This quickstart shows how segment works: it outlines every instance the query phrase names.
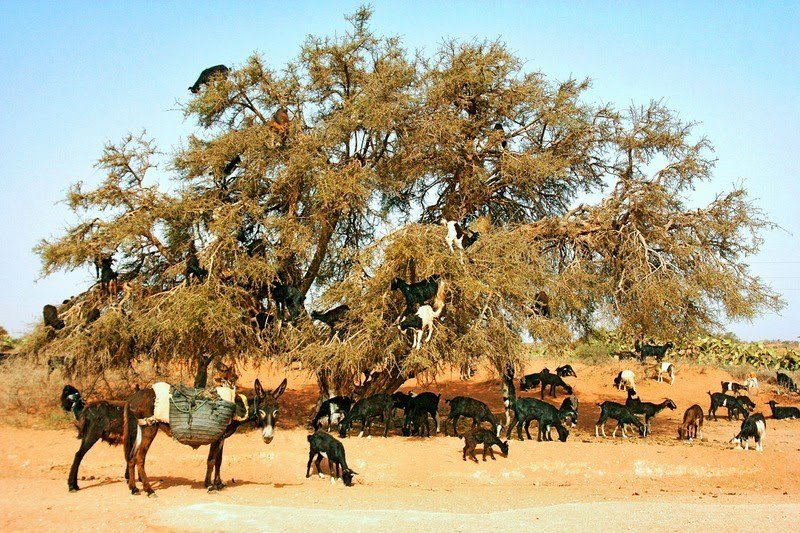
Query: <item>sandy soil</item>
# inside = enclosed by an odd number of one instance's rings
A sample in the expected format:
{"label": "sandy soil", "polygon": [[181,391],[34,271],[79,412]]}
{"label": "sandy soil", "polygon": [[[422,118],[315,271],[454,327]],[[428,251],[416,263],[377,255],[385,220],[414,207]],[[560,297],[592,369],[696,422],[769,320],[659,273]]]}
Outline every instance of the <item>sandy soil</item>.
{"label": "sandy soil", "polygon": [[[652,435],[645,439],[595,439],[593,428],[599,412],[596,402],[608,399],[624,400],[624,394],[613,389],[610,381],[623,364],[587,367],[576,363],[577,378],[570,378],[580,399],[580,423],[566,443],[511,442],[509,456],[479,464],[461,461],[462,440],[441,436],[430,439],[404,438],[395,433],[388,439],[350,437],[344,441],[350,466],[360,474],[351,489],[314,476],[305,479],[307,452],[305,421],[315,402],[316,385],[299,371],[288,372],[289,388],[282,399],[280,427],[273,442],[266,446],[254,430],[235,435],[226,442],[222,473],[228,488],[209,495],[202,486],[207,449],[193,450],[159,434],[146,463],[158,497],[130,496],[122,479],[122,449],[99,444],[86,455],[80,473],[81,492],[67,493],[66,476],[78,444],[74,431],[0,428],[0,526],[3,531],[45,527],[72,530],[281,530],[336,529],[473,530],[480,527],[521,527],[534,524],[558,531],[606,527],[671,531],[718,527],[747,531],[767,523],[774,528],[797,529],[800,517],[800,420],[769,421],[764,453],[735,450],[727,443],[739,428],[739,421],[705,422],[705,442],[680,442],[674,437],[684,410],[695,402],[708,409],[707,389],[716,390],[727,374],[718,370],[679,367],[676,385],[640,379],[638,387],[642,399],[656,401],[668,396],[678,404],[678,410],[662,412],[654,421]],[[463,393],[486,400],[496,413],[503,411],[498,382],[481,373],[469,383],[452,376],[422,388],[412,380],[403,389],[440,391],[445,399]],[[777,395],[767,385],[753,398],[765,415],[770,411],[765,402]],[[261,371],[261,380],[274,387],[284,376]],[[781,404],[799,404],[800,396],[780,396]],[[240,382],[249,384],[256,373],[250,372]]]}

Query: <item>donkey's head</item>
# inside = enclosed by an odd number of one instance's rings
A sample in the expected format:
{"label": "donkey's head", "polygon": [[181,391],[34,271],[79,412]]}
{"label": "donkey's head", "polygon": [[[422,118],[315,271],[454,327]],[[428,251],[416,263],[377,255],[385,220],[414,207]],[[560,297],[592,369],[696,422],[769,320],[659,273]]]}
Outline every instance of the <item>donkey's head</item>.
{"label": "donkey's head", "polygon": [[269,393],[265,392],[259,380],[257,378],[254,385],[255,393],[254,404],[253,406],[255,419],[262,430],[262,436],[265,443],[269,444],[273,439],[275,425],[279,416],[279,410],[278,399],[285,391],[288,382],[285,378],[278,387]]}

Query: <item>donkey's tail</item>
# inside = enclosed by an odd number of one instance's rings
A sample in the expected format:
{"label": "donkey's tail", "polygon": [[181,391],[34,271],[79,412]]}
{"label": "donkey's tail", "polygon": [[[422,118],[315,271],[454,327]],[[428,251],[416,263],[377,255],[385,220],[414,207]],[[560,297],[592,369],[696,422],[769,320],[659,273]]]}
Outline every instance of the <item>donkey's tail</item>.
{"label": "donkey's tail", "polygon": [[127,461],[133,459],[141,443],[142,439],[141,429],[138,424],[137,419],[135,415],[130,408],[129,404],[126,403],[124,409],[123,432],[124,453]]}

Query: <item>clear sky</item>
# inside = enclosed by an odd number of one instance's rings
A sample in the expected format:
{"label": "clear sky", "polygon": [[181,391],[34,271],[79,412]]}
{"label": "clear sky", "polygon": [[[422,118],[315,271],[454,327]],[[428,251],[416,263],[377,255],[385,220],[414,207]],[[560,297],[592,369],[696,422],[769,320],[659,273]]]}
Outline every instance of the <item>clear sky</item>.
{"label": "clear sky", "polygon": [[[17,335],[41,318],[41,307],[79,292],[94,280],[89,269],[39,280],[40,261],[30,250],[40,238],[56,235],[75,220],[61,201],[70,183],[80,179],[92,185],[101,177],[92,167],[104,143],[145,127],[164,151],[172,150],[193,127],[176,108],[190,96],[187,89],[202,68],[220,63],[236,66],[257,50],[277,69],[294,57],[308,34],[327,35],[345,30],[344,14],[353,12],[361,2],[160,2],[22,2],[0,1],[0,176],[0,323]],[[800,213],[800,141],[800,2],[663,2],[395,2],[374,2],[373,26],[379,33],[401,35],[407,48],[432,51],[443,38],[503,39],[531,70],[540,70],[552,79],[593,78],[590,100],[610,102],[620,107],[661,98],[685,119],[701,122],[697,130],[712,139],[719,160],[713,182],[698,189],[697,201],[706,201],[736,183],[743,183],[771,219],[785,228],[767,233],[762,253],[750,261],[753,271],[767,279],[789,304],[780,315],[769,314],[749,323],[733,323],[729,328],[745,339],[778,338],[796,340],[800,334]]]}

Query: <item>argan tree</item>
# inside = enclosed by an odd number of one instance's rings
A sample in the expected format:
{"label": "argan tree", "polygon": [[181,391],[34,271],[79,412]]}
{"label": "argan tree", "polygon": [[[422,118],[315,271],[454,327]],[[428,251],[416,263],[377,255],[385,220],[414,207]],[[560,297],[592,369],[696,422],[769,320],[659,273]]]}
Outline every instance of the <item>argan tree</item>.
{"label": "argan tree", "polygon": [[[92,191],[75,185],[67,200],[83,221],[57,239],[40,243],[44,274],[83,267],[113,256],[117,280],[97,284],[59,308],[67,326],[58,332],[43,326],[32,334],[27,350],[66,355],[82,373],[127,365],[136,358],[198,366],[201,372],[213,357],[243,362],[300,360],[317,374],[322,395],[354,391],[358,395],[395,388],[416,372],[436,372],[486,359],[505,375],[524,354],[521,338],[526,335],[545,345],[563,344],[609,321],[627,335],[672,338],[717,328],[725,318],[749,317],[782,304],[769,288],[747,271],[746,258],[758,250],[760,232],[770,225],[740,187],[699,208],[691,197],[696,184],[712,176],[711,144],[659,103],[622,110],[585,101],[588,81],[553,82],[523,67],[501,42],[445,42],[433,56],[407,53],[397,38],[376,36],[369,27],[370,11],[363,8],[348,18],[349,30],[335,38],[308,37],[296,61],[272,71],[258,55],[211,81],[185,105],[185,116],[199,128],[159,171],[154,162],[165,158],[143,134],[106,147],[98,165],[108,176]],[[399,292],[389,290],[393,277],[414,281],[439,273],[447,288],[444,320],[436,324],[432,341],[416,351],[395,325],[405,305]],[[317,311],[345,303],[350,308],[335,334],[303,313],[291,321],[275,305],[288,286]],[[481,235],[464,253],[449,251],[442,218],[464,222]],[[367,369],[372,378],[357,388],[353,379]],[[542,294],[549,299],[549,314],[542,314]],[[161,188],[169,174],[174,181],[168,192]]]}

